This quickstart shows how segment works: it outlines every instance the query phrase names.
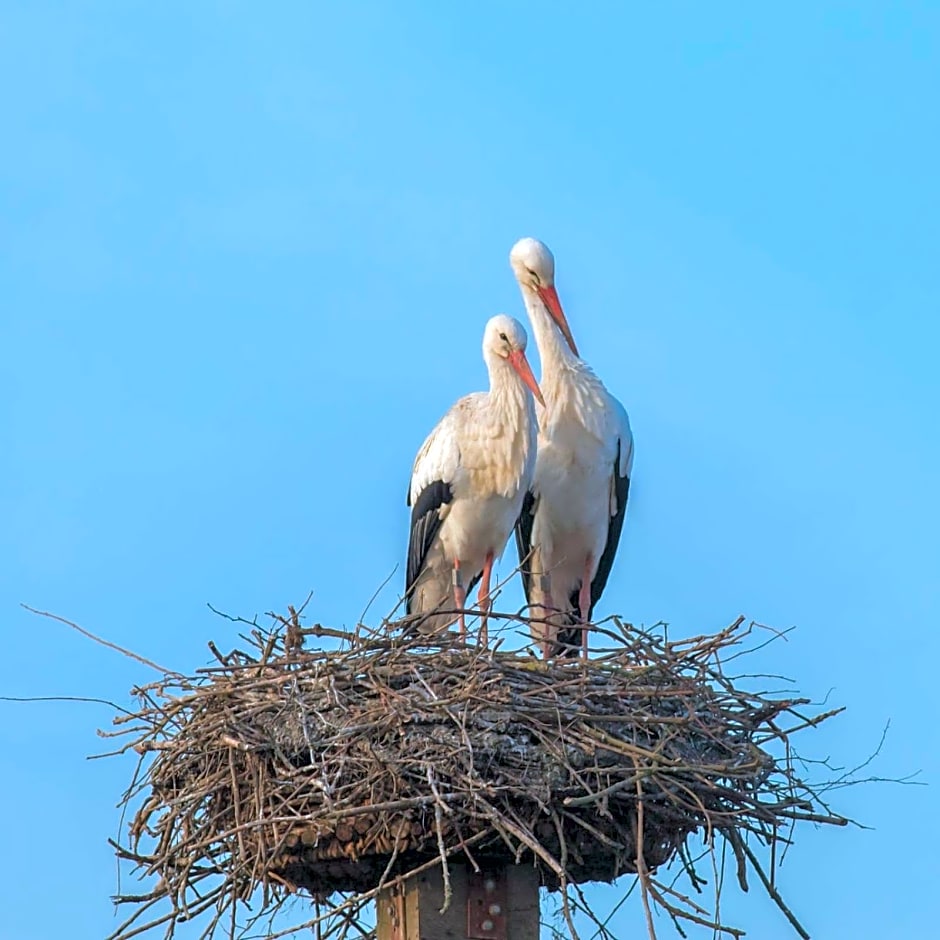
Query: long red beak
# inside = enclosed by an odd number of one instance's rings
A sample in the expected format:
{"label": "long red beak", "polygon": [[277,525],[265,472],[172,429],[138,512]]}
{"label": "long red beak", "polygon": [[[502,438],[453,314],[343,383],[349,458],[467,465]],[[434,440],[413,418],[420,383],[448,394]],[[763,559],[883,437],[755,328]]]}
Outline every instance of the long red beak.
{"label": "long red beak", "polygon": [[573,353],[579,357],[578,350],[558,297],[555,286],[537,287],[539,296],[549,311],[552,318],[561,330]]}
{"label": "long red beak", "polygon": [[524,351],[520,350],[515,350],[509,354],[508,360],[523,381],[529,388],[536,399],[543,407],[545,403],[536,379],[527,360]]}

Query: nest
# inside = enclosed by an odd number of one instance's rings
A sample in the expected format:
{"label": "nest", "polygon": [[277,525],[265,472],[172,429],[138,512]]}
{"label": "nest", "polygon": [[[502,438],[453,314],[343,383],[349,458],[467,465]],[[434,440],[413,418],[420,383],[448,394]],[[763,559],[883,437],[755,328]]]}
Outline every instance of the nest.
{"label": "nest", "polygon": [[[111,937],[122,940],[162,923],[171,936],[176,925],[205,911],[208,937],[219,926],[234,937],[236,907],[255,898],[266,916],[294,893],[305,892],[322,906],[303,926],[331,924],[343,936],[378,890],[436,864],[468,863],[537,865],[542,885],[560,892],[573,936],[569,902],[580,883],[638,875],[646,908],[658,904],[672,915],[738,935],[655,873],[674,860],[697,890],[692,836],[701,833],[710,852],[721,835],[732,849],[742,887],[752,870],[798,928],[753,849],[786,841],[798,820],[843,824],[796,775],[789,757],[789,735],[835,714],[807,716],[800,710],[808,701],[747,692],[726,676],[723,666],[753,629],[740,621],[716,634],[678,642],[613,621],[599,631],[616,640],[606,653],[588,661],[540,661],[532,655],[440,641],[302,627],[294,611],[267,630],[251,630],[251,652],[215,653],[219,663],[188,678],[173,674],[141,690],[137,712],[117,719],[145,767],[125,797],[134,814],[126,844],[114,848],[157,882],[150,894],[118,897],[134,911]],[[303,636],[330,637],[334,650],[303,649]]]}

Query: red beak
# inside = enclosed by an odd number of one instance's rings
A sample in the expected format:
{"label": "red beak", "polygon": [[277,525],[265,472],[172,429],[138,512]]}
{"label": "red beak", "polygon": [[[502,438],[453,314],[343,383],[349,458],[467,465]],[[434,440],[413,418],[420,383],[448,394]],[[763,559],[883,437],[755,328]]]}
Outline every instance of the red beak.
{"label": "red beak", "polygon": [[566,318],[560,303],[555,287],[549,286],[536,288],[539,296],[549,311],[552,318],[560,329],[573,353],[579,357],[579,353]]}
{"label": "red beak", "polygon": [[537,382],[523,350],[515,350],[509,354],[508,360],[525,384],[532,392],[536,400],[544,407],[544,400]]}

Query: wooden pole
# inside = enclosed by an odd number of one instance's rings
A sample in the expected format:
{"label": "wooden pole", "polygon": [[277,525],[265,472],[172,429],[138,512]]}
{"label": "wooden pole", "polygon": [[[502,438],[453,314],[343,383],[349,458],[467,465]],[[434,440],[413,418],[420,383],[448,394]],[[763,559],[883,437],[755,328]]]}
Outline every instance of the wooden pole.
{"label": "wooden pole", "polygon": [[539,887],[537,870],[532,866],[512,865],[478,873],[464,863],[452,863],[449,872],[451,895],[449,906],[443,914],[445,886],[441,868],[436,868],[415,876],[398,886],[382,891],[377,898],[377,940],[539,940]]}

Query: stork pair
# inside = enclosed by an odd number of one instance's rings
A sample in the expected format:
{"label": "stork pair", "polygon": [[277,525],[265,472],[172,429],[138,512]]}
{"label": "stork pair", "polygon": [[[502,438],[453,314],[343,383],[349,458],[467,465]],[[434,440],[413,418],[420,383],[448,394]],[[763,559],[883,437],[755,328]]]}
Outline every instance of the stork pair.
{"label": "stork pair", "polygon": [[482,615],[481,638],[485,644],[492,567],[514,530],[533,636],[544,656],[587,654],[587,630],[594,608],[606,585],[619,541],[627,501],[633,457],[633,440],[626,412],[580,356],[555,288],[553,255],[543,243],[527,237],[515,244],[509,256],[536,340],[542,367],[541,384],[537,383],[525,355],[527,336],[520,322],[502,314],[488,321],[483,337],[483,356],[489,372],[491,391],[462,397],[447,413],[422,445],[414,463],[408,500],[412,513],[406,577],[406,608],[422,632],[435,633],[457,621],[464,637],[467,594],[479,582],[478,605]]}

